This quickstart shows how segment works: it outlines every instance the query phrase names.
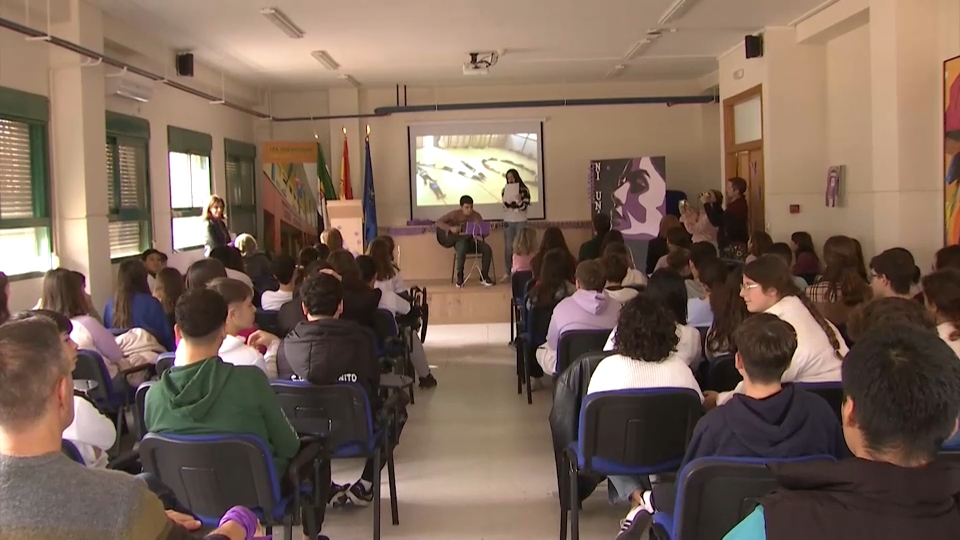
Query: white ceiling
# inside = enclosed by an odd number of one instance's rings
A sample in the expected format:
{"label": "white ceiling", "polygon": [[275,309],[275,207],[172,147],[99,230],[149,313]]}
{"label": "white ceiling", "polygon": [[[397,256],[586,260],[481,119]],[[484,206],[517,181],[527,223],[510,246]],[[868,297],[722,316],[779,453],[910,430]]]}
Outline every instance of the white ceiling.
{"label": "white ceiling", "polygon": [[[716,71],[716,56],[742,41],[743,36],[767,26],[784,25],[821,4],[825,0],[697,0],[682,18],[669,25],[678,31],[664,35],[640,58],[624,63],[623,56],[657,21],[674,0],[355,0],[335,2],[304,0],[88,0],[118,19],[158,35],[174,49],[191,49],[200,61],[221,68],[239,80],[265,88],[304,89],[346,84],[336,76],[348,73],[366,87],[401,84],[428,85],[538,83],[600,81],[617,63],[628,65],[618,79],[638,81],[694,79]],[[487,77],[464,77],[461,71],[469,51],[502,50],[506,52]],[[263,7],[280,7],[307,35],[302,39],[290,39],[259,13]],[[326,50],[342,67],[337,71],[326,70],[309,55],[312,50]]]}

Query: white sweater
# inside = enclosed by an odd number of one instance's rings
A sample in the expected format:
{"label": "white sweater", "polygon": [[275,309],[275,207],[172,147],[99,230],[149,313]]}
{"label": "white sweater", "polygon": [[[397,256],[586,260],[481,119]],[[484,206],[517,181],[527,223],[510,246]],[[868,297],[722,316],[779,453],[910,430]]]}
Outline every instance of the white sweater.
{"label": "white sweater", "polygon": [[[702,353],[700,333],[696,328],[686,325],[681,325],[677,324],[677,331],[679,341],[674,351],[676,356],[680,359],[687,365],[694,369],[702,360]],[[617,329],[616,326],[611,332],[604,347],[604,351],[615,351],[615,346],[614,342]]]}
{"label": "white sweater", "polygon": [[702,401],[702,394],[698,384],[692,372],[685,362],[674,354],[661,362],[648,362],[637,360],[618,354],[608,357],[601,361],[591,377],[588,389],[588,395],[599,392],[632,389],[657,388],[688,388],[696,391]]}
{"label": "white sweater", "polygon": [[[261,355],[257,349],[246,345],[244,340],[236,336],[228,335],[224,340],[219,350],[219,356],[224,362],[239,366],[255,366],[261,369],[269,379],[276,379],[278,375],[276,359],[280,341],[274,342],[267,350],[265,355]],[[174,366],[185,366],[184,354],[181,341],[176,351]]]}
{"label": "white sweater", "polygon": [[[839,357],[834,350],[827,336],[799,298],[791,295],[783,298],[765,312],[774,315],[792,325],[797,335],[797,348],[793,356],[789,367],[784,373],[781,379],[783,383],[792,382],[806,383],[823,382],[841,382],[841,360],[849,350],[839,333],[832,323],[827,323],[839,342],[840,346]],[[742,381],[733,391],[721,393],[718,398],[718,404],[722,404],[732,398],[734,393],[743,393]]]}
{"label": "white sweater", "polygon": [[114,424],[110,419],[103,415],[88,401],[82,397],[74,396],[74,420],[63,432],[63,438],[70,441],[75,445],[83,459],[86,466],[92,468],[106,468],[108,461],[107,451],[114,445],[117,436]]}

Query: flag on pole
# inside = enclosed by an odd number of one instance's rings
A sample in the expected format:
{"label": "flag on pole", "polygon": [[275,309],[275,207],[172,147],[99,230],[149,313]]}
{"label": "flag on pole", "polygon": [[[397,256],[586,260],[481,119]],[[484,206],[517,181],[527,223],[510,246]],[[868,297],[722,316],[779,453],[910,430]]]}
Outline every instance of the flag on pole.
{"label": "flag on pole", "polygon": [[368,129],[368,134],[365,139],[365,177],[364,182],[363,205],[364,224],[363,235],[364,247],[368,246],[371,241],[378,236],[376,205],[369,137],[369,126]]}
{"label": "flag on pole", "polygon": [[344,129],[343,147],[341,167],[340,188],[340,200],[352,200],[353,198],[350,175],[349,156],[348,142],[346,136],[346,130]]}
{"label": "flag on pole", "polygon": [[317,160],[316,158],[318,181],[318,191],[321,200],[320,211],[323,222],[323,231],[330,227],[329,218],[326,205],[327,201],[337,199],[337,193],[331,178],[319,140],[317,143]]}

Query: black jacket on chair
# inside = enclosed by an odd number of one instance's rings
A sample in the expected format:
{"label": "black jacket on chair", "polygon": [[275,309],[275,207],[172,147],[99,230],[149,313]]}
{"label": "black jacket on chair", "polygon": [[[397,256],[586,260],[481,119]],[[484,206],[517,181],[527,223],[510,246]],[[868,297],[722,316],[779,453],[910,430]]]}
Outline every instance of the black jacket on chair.
{"label": "black jacket on chair", "polygon": [[[552,409],[549,418],[557,470],[560,502],[562,508],[567,508],[567,482],[563,481],[567,475],[560,469],[563,465],[562,453],[567,446],[578,438],[578,433],[580,412],[593,372],[606,355],[596,354],[577,360],[560,375],[555,384]],[[579,501],[584,500],[593,492],[603,477],[581,475],[579,479]]]}

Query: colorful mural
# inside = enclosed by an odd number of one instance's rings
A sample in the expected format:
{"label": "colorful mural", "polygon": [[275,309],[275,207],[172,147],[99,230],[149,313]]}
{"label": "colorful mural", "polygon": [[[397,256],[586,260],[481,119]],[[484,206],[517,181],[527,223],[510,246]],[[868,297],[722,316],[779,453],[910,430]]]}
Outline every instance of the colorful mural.
{"label": "colorful mural", "polygon": [[944,238],[946,246],[960,243],[960,57],[956,57],[944,63],[944,173]]}

